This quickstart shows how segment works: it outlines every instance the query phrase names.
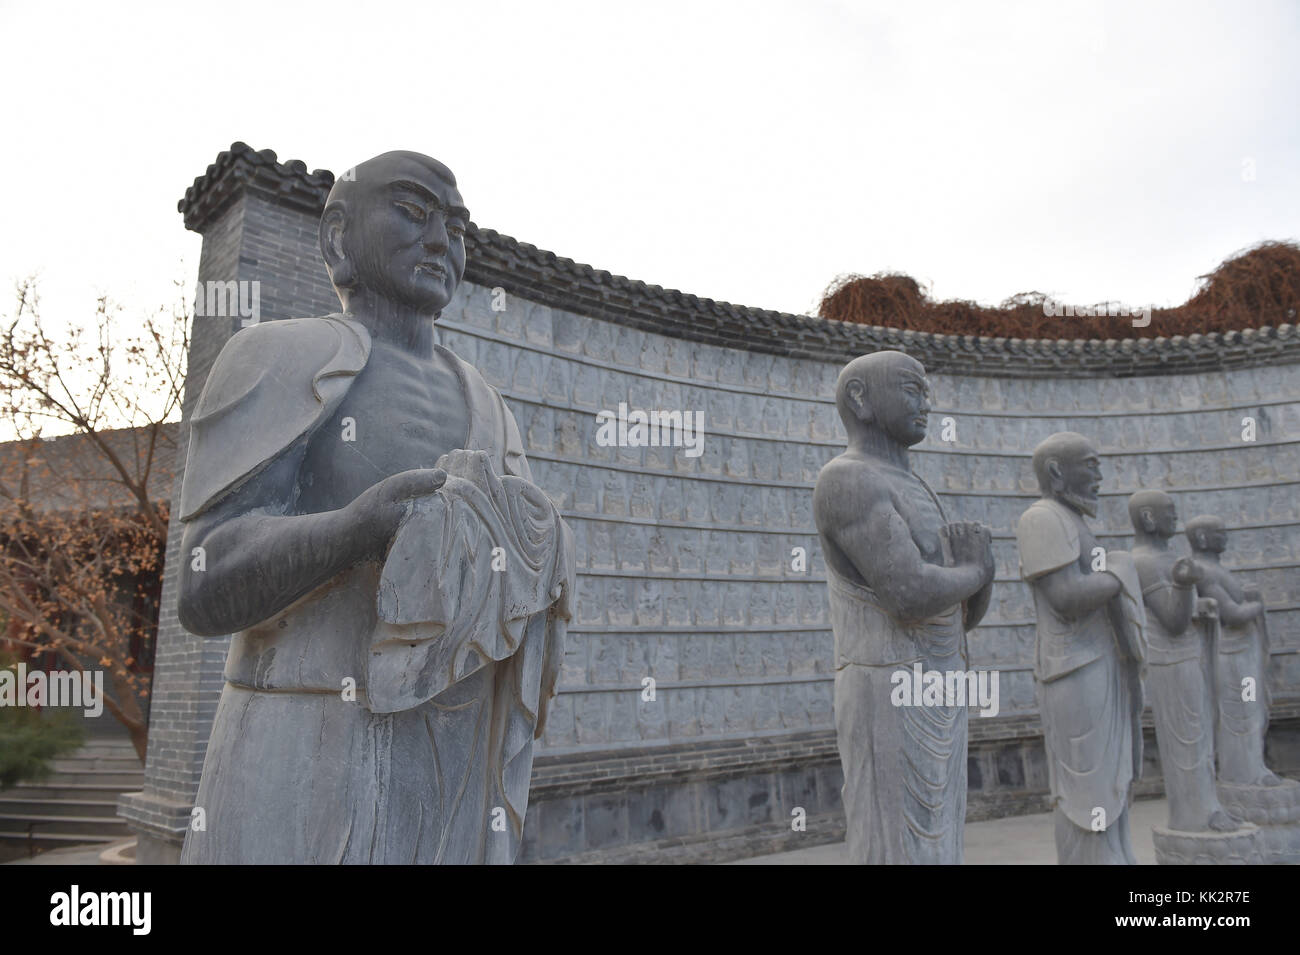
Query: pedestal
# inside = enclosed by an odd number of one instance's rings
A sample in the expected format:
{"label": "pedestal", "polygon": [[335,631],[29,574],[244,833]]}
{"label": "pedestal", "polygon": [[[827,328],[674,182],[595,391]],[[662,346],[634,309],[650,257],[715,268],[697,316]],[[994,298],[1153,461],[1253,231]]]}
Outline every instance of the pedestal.
{"label": "pedestal", "polygon": [[1228,865],[1259,864],[1262,860],[1262,849],[1260,843],[1260,827],[1245,822],[1242,827],[1231,832],[1186,832],[1156,826],[1153,831],[1156,858],[1159,865]]}
{"label": "pedestal", "polygon": [[1235,817],[1255,824],[1261,829],[1260,846],[1263,854],[1262,861],[1274,864],[1300,864],[1300,782],[1287,779],[1277,786],[1260,786],[1219,781],[1218,787],[1219,799],[1224,809]]}

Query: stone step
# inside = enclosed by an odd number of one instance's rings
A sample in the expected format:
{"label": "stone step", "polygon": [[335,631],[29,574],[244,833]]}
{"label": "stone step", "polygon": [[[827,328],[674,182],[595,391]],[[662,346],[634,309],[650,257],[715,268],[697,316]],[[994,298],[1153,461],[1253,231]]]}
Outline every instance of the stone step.
{"label": "stone step", "polygon": [[101,753],[91,753],[81,752],[51,760],[49,765],[53,773],[78,772],[90,769],[100,769],[124,772],[136,771],[143,772],[143,767],[133,751],[129,754]]}
{"label": "stone step", "polygon": [[0,822],[3,831],[11,833],[21,833],[24,839],[29,831],[35,835],[44,836],[55,834],[89,834],[99,837],[122,838],[131,834],[125,820],[95,816],[54,815],[26,813],[6,813]]}
{"label": "stone step", "polygon": [[66,798],[63,790],[55,797],[31,797],[26,794],[15,795],[12,791],[0,793],[0,826],[4,819],[23,814],[42,814],[52,816],[74,816],[112,818],[116,817],[116,792],[111,798],[91,799]]}
{"label": "stone step", "polygon": [[83,750],[108,750],[134,752],[134,746],[128,737],[93,737],[86,739],[82,747]]}
{"label": "stone step", "polygon": [[144,769],[129,740],[91,740],[77,751],[56,758],[50,762],[51,774],[43,779],[26,781],[6,790],[0,790],[0,842],[12,853],[15,848],[51,849],[81,843],[102,843],[129,837],[131,831],[116,813],[120,793],[141,790],[144,784]]}
{"label": "stone step", "polygon": [[59,833],[35,834],[29,839],[27,833],[0,828],[0,847],[31,847],[38,850],[45,850],[81,844],[106,844],[118,841],[123,837],[117,834],[107,835],[80,833]]}
{"label": "stone step", "polygon": [[60,799],[82,799],[95,802],[106,801],[115,802],[122,792],[139,791],[119,785],[107,785],[62,783],[56,779],[49,779],[44,781],[19,783],[10,789],[0,790],[0,800],[6,797],[29,800]]}
{"label": "stone step", "polygon": [[36,782],[42,786],[61,788],[69,784],[83,784],[104,787],[114,787],[124,791],[143,788],[144,776],[143,769],[131,772],[102,769],[86,769],[73,772],[65,772],[52,775]]}

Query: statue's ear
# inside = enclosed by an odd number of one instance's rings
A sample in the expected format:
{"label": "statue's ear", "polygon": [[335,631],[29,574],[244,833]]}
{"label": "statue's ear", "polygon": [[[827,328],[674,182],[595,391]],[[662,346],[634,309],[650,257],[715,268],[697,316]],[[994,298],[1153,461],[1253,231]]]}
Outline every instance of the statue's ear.
{"label": "statue's ear", "polygon": [[1143,507],[1140,511],[1140,521],[1143,530],[1150,533],[1155,531],[1156,525],[1152,510],[1150,507]]}
{"label": "statue's ear", "polygon": [[848,382],[846,386],[846,392],[849,403],[856,417],[866,423],[871,422],[873,417],[871,409],[867,398],[865,384],[860,380],[855,379]]}
{"label": "statue's ear", "polygon": [[354,282],[354,270],[344,251],[343,240],[346,215],[345,210],[341,203],[331,204],[322,216],[319,228],[319,236],[322,255],[330,272],[335,287],[348,287]]}
{"label": "statue's ear", "polygon": [[1065,484],[1059,459],[1053,457],[1048,459],[1046,463],[1046,471],[1049,476],[1052,490],[1057,491],[1064,490],[1064,484]]}

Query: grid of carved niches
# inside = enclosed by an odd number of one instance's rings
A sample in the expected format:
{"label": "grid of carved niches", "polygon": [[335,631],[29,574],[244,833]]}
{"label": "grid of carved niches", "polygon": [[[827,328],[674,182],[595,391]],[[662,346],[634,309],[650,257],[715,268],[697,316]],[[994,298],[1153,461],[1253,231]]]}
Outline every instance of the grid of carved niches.
{"label": "grid of carved niches", "polygon": [[[832,638],[829,630],[801,630],[784,627],[778,633],[752,628],[729,630],[697,626],[688,630],[608,628],[588,631],[577,625],[569,634],[560,695],[555,698],[545,738],[549,750],[644,744],[701,737],[746,736],[832,727]],[[992,659],[987,665],[999,669],[999,715],[1008,716],[1035,712],[1035,692],[1031,664],[1022,664],[1008,654],[1006,661]],[[1015,647],[1027,640],[1032,649],[1033,628],[980,628],[988,642]],[[654,678],[654,700],[647,699],[646,677]]]}
{"label": "grid of carved niches", "polygon": [[995,412],[1053,415],[1078,411],[1105,413],[1126,413],[1194,411],[1207,407],[1234,407],[1260,402],[1293,401],[1300,390],[1300,365],[1262,365],[1225,372],[1209,371],[1194,374],[1087,379],[1055,379],[991,378],[945,375],[931,377],[938,397],[949,408],[980,408]]}
{"label": "grid of carved niches", "polygon": [[[738,368],[753,380],[724,383],[719,367],[707,370],[693,351],[679,364],[702,377],[687,381],[653,369],[659,361],[634,361],[688,344],[627,329],[629,357],[590,344],[615,334],[607,323],[529,305],[529,328],[543,328],[533,339],[519,337],[520,328],[496,312],[499,329],[472,327],[463,320],[484,313],[469,308],[445,335],[445,341],[512,399],[538,403],[519,421],[531,448],[575,452],[585,443],[589,459],[739,478],[797,480],[830,456],[820,449],[839,447],[841,430],[831,398],[835,367],[765,355],[759,367],[746,358]],[[1300,366],[1281,366],[1165,378],[1055,382],[1044,392],[1041,382],[982,381],[936,376],[932,435],[918,450],[918,468],[926,468],[925,449],[957,455],[932,474],[939,489],[1034,491],[1027,455],[1047,434],[1068,429],[1087,433],[1113,460],[1116,487],[1221,487],[1289,480],[1300,470]],[[700,459],[657,448],[602,448],[594,444],[597,410],[617,410],[621,402],[631,409],[676,409],[702,412],[710,438]],[[1031,400],[1074,393],[1069,405],[1081,414],[1050,415],[1052,400],[1005,412],[966,401],[1007,397],[998,384]],[[562,319],[590,333],[573,337],[573,354],[559,353],[546,330]],[[1183,399],[1192,391],[1202,394],[1202,410],[1149,410],[1156,398]],[[785,394],[771,390],[774,383],[803,380],[819,389]],[[734,353],[697,344],[696,351],[716,357]],[[1125,410],[1107,409],[1112,393],[1124,400]],[[1178,454],[1185,451],[1199,452],[1192,468]],[[1231,377],[1233,394],[1214,386]],[[493,338],[491,333],[508,331],[516,338]]]}
{"label": "grid of carved niches", "polygon": [[[561,693],[553,700],[543,746],[550,752],[644,746],[648,744],[699,739],[750,738],[760,735],[780,735],[833,726],[831,677],[816,676],[804,678],[758,676],[753,678],[703,677],[695,680],[659,681],[653,701],[645,698],[639,678],[634,687],[621,685]],[[727,635],[700,634],[685,638],[677,652],[723,657],[733,655],[739,645],[757,643]],[[642,650],[648,644],[613,633],[609,637],[631,650]],[[706,647],[700,652],[684,645],[689,643]]]}
{"label": "grid of carved niches", "polygon": [[[555,499],[576,532],[579,574],[578,609],[546,745],[561,749],[786,731],[831,726],[831,648],[821,556],[812,520],[811,492],[819,468],[843,446],[842,430],[832,403],[837,366],[739,352],[666,338],[508,298],[493,312],[489,292],[472,288],[443,323],[445,343],[474,364],[505,394],[522,430],[536,479]],[[1012,528],[1036,495],[1029,455],[1037,441],[1058,430],[1075,430],[1093,437],[1103,452],[1107,484],[1095,530],[1108,548],[1132,546],[1126,496],[1142,486],[1170,490],[1183,515],[1218,513],[1234,528],[1227,561],[1264,592],[1273,612],[1274,686],[1300,688],[1300,596],[1297,585],[1300,538],[1300,367],[1282,366],[1161,378],[1058,382],[932,376],[935,409],[930,436],[913,454],[914,466],[943,496],[949,518],[987,521],[995,530],[996,588],[986,621],[969,639],[972,666],[1001,670],[1001,713],[1033,712],[1033,611],[1028,588],[1020,579]],[[601,448],[596,442],[596,410],[616,410],[623,401],[630,409],[702,410],[706,425],[705,454],[692,459],[679,448]],[[807,549],[807,571],[796,571],[790,557],[797,546]],[[641,699],[646,676],[664,693],[652,703]],[[1245,416],[1255,420],[1255,442],[1242,440]],[[953,417],[953,441],[942,440],[945,416]]]}

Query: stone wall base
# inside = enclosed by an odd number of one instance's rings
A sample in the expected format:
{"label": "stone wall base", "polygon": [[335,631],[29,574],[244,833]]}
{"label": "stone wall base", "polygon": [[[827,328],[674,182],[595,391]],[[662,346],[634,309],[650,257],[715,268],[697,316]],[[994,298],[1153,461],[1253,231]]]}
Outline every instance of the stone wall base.
{"label": "stone wall base", "polygon": [[[537,756],[519,863],[715,863],[841,841],[845,830],[840,791],[843,779],[833,730],[776,737],[694,743],[638,750]],[[972,720],[969,748],[967,822],[1050,810],[1045,752],[1036,717],[1011,717],[987,722]],[[138,859],[141,864],[166,864],[178,861],[191,809],[146,792],[122,795],[118,810],[140,837]],[[1269,730],[1269,762],[1277,772],[1300,776],[1300,714],[1275,714]],[[1143,777],[1134,788],[1137,797],[1159,796],[1163,790],[1153,731],[1147,726]],[[1265,852],[1277,836],[1289,845],[1290,829],[1264,841]]]}
{"label": "stone wall base", "polygon": [[171,865],[179,863],[183,842],[191,820],[191,807],[145,791],[121,794],[118,803],[118,816],[124,819],[137,836],[136,865]]}

